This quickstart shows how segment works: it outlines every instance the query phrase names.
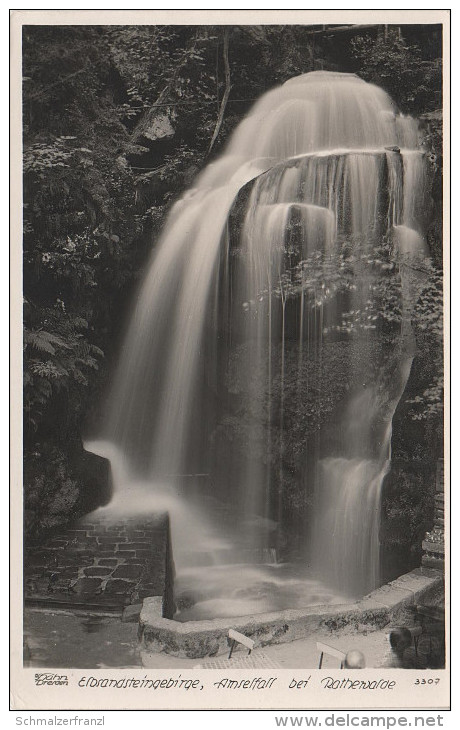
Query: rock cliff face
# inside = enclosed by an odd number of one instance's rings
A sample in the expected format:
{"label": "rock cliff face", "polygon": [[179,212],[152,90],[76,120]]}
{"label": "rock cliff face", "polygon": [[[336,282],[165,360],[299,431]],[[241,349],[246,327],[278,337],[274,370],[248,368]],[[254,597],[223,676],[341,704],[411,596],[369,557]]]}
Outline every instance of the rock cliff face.
{"label": "rock cliff face", "polygon": [[[106,368],[86,372],[91,390],[69,378],[73,397],[67,399],[63,388],[47,403],[36,402],[37,433],[27,412],[26,525],[31,532],[56,527],[110,499],[106,470],[68,437],[77,438],[90,401],[96,400],[109,371],[127,304],[161,222],[180,190],[191,187],[204,162],[224,89],[222,61],[222,28],[167,27],[89,28],[29,26],[24,33],[24,90],[26,142],[25,284],[27,328],[43,328],[50,302],[58,297],[59,329],[49,331],[62,337],[75,314],[89,319],[89,340],[104,351]],[[442,156],[440,107],[442,86],[432,72],[441,65],[442,26],[405,26],[388,31],[372,26],[313,29],[303,26],[231,27],[229,49],[232,91],[214,151],[248,111],[255,96],[292,75],[319,68],[352,72],[386,89],[405,114],[424,115],[423,141],[436,181],[431,193],[437,207],[426,236],[433,260],[442,264]],[[282,470],[275,463],[280,450],[280,428],[267,450],[261,429],[250,431],[249,402],[233,376],[231,386],[217,381],[214,365],[206,366],[200,402],[204,410],[194,407],[193,432],[201,435],[188,451],[195,471],[209,471],[227,478],[231,491],[240,480],[230,454],[250,454],[248,465],[271,474],[270,511],[278,510],[277,481],[283,478],[285,537],[300,540],[312,508],[313,488],[307,478],[312,464],[302,460],[302,451],[318,451],[315,434],[320,427],[324,444],[326,425],[338,417],[336,402],[349,385],[347,346],[323,344],[323,376],[310,378],[304,373],[315,371],[316,354],[297,368],[296,335],[300,327],[298,312],[289,298],[286,308],[283,450]],[[411,442],[425,453],[438,437],[418,429],[399,407],[394,419],[393,470],[389,478],[382,536],[391,550],[399,545],[404,554],[420,542],[417,529],[431,511],[421,484],[431,481],[428,458],[424,467]],[[80,244],[71,252],[61,246],[67,237],[75,242],[84,230],[95,231],[93,254],[82,268]],[[292,141],[305,136],[298,103],[286,110],[288,127],[300,119],[301,135],[289,134]],[[415,360],[407,391],[412,398],[423,368],[423,362]],[[66,183],[62,185],[60,166],[42,165],[50,149],[55,163],[64,153]],[[226,413],[214,430],[211,417],[220,398],[226,399]],[[26,376],[34,373],[36,354],[29,346],[25,356]],[[385,152],[397,159],[402,140],[387,139]],[[209,435],[218,446],[213,459],[202,458]],[[281,372],[282,353],[279,345],[273,348],[273,371]],[[288,226],[299,231],[302,220],[301,209],[294,209]],[[271,390],[272,401],[280,404],[280,377]],[[243,301],[245,319],[255,317],[251,301]],[[81,74],[81,58],[91,59],[91,74]],[[55,84],[57,67],[72,83]],[[254,149],[264,141],[261,125],[256,130]],[[233,241],[230,247],[234,264],[240,255]],[[408,516],[414,521],[409,538],[405,525]],[[225,328],[219,328],[219,343],[226,341]],[[39,394],[36,376],[31,401]],[[432,352],[420,358],[431,365]],[[241,194],[238,201],[244,209],[248,202]],[[283,552],[285,541],[279,539],[277,548]],[[239,233],[244,221],[244,211],[239,218]],[[56,276],[56,259],[63,272]],[[328,227],[324,216],[317,226]],[[82,270],[90,271],[85,285]],[[289,141],[277,134],[281,146]],[[245,354],[238,350],[232,363]],[[302,398],[293,396],[298,385]],[[212,424],[208,434],[202,424]],[[55,459],[54,445],[61,451]]]}
{"label": "rock cliff face", "polygon": [[[427,167],[415,119],[399,114],[387,93],[353,74],[334,72],[311,72],[291,79],[262,96],[234,132],[224,153],[204,169],[193,185],[172,208],[138,298],[111,393],[105,426],[99,439],[112,449],[116,501],[132,484],[157,497],[179,491],[186,510],[193,502],[181,480],[204,472],[213,474],[216,498],[232,504],[236,520],[256,514],[279,524],[278,549],[294,533],[302,554],[337,591],[361,596],[379,585],[380,487],[390,467],[391,421],[408,379],[414,351],[411,317],[417,290],[413,262],[426,255]],[[314,515],[310,525],[291,519],[303,501]],[[233,207],[241,211],[238,236],[229,230]],[[254,551],[274,545],[258,544],[254,534]],[[218,443],[225,466],[218,466]],[[233,391],[235,411],[228,405]]]}
{"label": "rock cliff face", "polygon": [[[414,397],[424,392],[431,382],[433,364],[427,357],[426,347],[414,358],[409,378],[393,418],[391,449],[392,455],[392,467],[385,480],[382,497],[382,519],[380,533],[382,548],[382,576],[387,580],[394,578],[403,570],[419,566],[422,558],[422,543],[425,533],[433,528],[435,517],[436,472],[438,460],[443,453],[443,427],[441,411],[433,417],[423,418],[414,417]],[[432,357],[437,357],[436,352],[432,352]]]}

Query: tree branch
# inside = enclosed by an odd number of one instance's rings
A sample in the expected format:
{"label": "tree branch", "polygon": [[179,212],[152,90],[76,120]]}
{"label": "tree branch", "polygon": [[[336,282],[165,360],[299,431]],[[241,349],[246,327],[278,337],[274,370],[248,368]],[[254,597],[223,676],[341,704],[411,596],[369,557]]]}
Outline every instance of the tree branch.
{"label": "tree branch", "polygon": [[60,85],[65,84],[69,80],[86,71],[88,67],[86,64],[84,67],[51,84],[40,91],[29,96],[25,95],[25,101],[31,101],[44,96],[52,89]]}
{"label": "tree branch", "polygon": [[226,106],[229,96],[231,88],[230,77],[230,70],[228,54],[229,44],[229,31],[227,28],[224,33],[223,57],[225,73],[225,88],[221,103],[217,120],[213,135],[208,150],[207,155],[209,155],[218,136],[223,120]]}

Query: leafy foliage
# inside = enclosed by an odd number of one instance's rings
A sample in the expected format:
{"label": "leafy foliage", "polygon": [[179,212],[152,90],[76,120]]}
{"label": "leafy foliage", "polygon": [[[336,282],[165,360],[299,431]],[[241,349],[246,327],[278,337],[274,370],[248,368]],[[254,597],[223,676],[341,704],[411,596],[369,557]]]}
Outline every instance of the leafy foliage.
{"label": "leafy foliage", "polygon": [[26,465],[26,477],[28,488],[25,493],[25,524],[28,534],[37,535],[42,531],[54,528],[69,520],[72,516],[78,514],[79,485],[68,464],[68,456],[61,450],[53,446],[44,446],[40,452],[36,449],[30,452]]}
{"label": "leafy foliage", "polygon": [[334,254],[316,251],[292,268],[284,271],[272,291],[275,296],[281,299],[297,298],[302,292],[309,307],[313,309],[325,308],[334,300],[350,291],[359,293],[358,300],[360,306],[349,311],[343,311],[341,323],[323,328],[323,336],[336,333],[349,335],[370,330],[377,330],[388,335],[401,330],[404,318],[408,317],[416,333],[420,351],[424,353],[431,352],[431,379],[424,392],[410,401],[416,406],[411,413],[415,419],[425,419],[443,415],[443,274],[431,259],[422,255],[400,256],[390,241],[385,240],[377,245],[368,244],[359,254],[354,253],[358,250],[354,243],[346,239]]}
{"label": "leafy foliage", "polygon": [[98,370],[99,361],[103,354],[101,349],[89,341],[85,335],[88,328],[88,322],[80,317],[69,317],[62,307],[57,306],[52,309],[45,309],[40,312],[42,326],[31,329],[25,328],[24,335],[24,399],[27,430],[36,433],[46,412],[56,398],[65,396],[69,404],[73,405],[73,419],[79,411],[84,400],[84,391],[87,387],[89,374],[93,370]]}
{"label": "leafy foliage", "polygon": [[433,60],[425,58],[421,47],[417,44],[408,43],[403,37],[398,29],[391,29],[386,38],[382,33],[376,39],[369,36],[360,36],[351,41],[351,51],[359,63],[363,78],[384,88],[395,101],[399,108],[406,113],[418,114],[442,107],[441,92],[442,86],[441,82],[442,66],[441,57]]}
{"label": "leafy foliage", "polygon": [[[211,156],[218,155],[231,132],[261,93],[294,75],[323,67],[327,45],[312,41],[308,26],[25,26],[23,36],[24,212],[24,417],[26,505],[36,529],[46,524],[46,514],[64,518],[81,504],[81,494],[88,486],[80,483],[69,463],[77,457],[86,417],[104,390],[119,342],[121,324],[150,252],[151,243],[159,234],[170,206],[208,160],[208,152],[226,87],[224,60],[224,33],[228,32],[228,60],[231,89]],[[429,113],[439,106],[439,63],[425,59],[422,49],[391,36],[386,45],[359,40],[345,49],[343,64],[348,63],[351,48],[361,76],[385,86],[405,111]],[[283,296],[294,297],[302,286],[313,297],[341,296],[344,285],[332,278],[339,262],[345,271],[352,265],[345,250],[342,262],[310,261],[282,280]],[[286,461],[291,469],[306,421],[315,429],[319,417],[330,413],[334,403],[323,399],[317,414],[304,385],[296,412],[287,415],[296,431]],[[325,394],[332,379],[339,378],[347,347],[331,344],[328,360],[331,368],[316,385]],[[430,117],[425,145],[433,155],[433,168],[441,169],[440,123]],[[419,329],[419,348],[439,340],[438,324],[420,309],[420,321],[431,322],[429,330]],[[436,411],[440,396],[430,384],[411,408],[425,414],[429,402]],[[396,309],[382,271],[380,302],[388,301],[387,313],[365,313],[387,319]],[[343,329],[373,326],[373,319],[359,322],[355,312],[344,322]],[[431,313],[439,306],[438,295],[427,289],[425,305]],[[440,251],[439,225],[430,231],[432,249]],[[322,290],[320,277],[329,280]]]}
{"label": "leafy foliage", "polygon": [[385,484],[383,496],[383,516],[380,537],[384,559],[387,580],[392,579],[407,567],[415,567],[420,564],[421,554],[421,544],[426,531],[432,527],[434,503],[434,472],[433,463],[427,464],[412,461],[408,463],[396,462]]}

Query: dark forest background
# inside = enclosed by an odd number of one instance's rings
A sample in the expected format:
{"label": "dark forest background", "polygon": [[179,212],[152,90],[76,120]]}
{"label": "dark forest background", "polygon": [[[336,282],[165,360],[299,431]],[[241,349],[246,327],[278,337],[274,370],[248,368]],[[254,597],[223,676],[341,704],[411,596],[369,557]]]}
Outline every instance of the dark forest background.
{"label": "dark forest background", "polygon": [[385,483],[382,537],[388,557],[417,562],[424,531],[432,526],[435,459],[442,455],[442,119],[442,26],[401,26],[184,26],[26,26],[23,30],[24,219],[24,481],[26,534],[36,536],[88,511],[108,499],[107,474],[99,459],[83,452],[82,437],[89,423],[94,423],[112,373],[131,302],[170,207],[207,163],[219,154],[234,129],[262,93],[293,76],[318,69],[352,72],[386,89],[402,112],[418,116],[432,176],[432,212],[428,238],[436,283],[421,306],[423,317],[417,331],[418,349],[408,386],[394,419],[393,468]]}

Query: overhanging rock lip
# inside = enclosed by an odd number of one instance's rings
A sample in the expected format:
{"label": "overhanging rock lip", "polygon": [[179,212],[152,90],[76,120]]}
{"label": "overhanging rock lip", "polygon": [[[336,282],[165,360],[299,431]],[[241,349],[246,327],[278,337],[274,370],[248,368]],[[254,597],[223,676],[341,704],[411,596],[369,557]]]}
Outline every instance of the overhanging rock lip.
{"label": "overhanging rock lip", "polygon": [[184,623],[162,618],[158,597],[145,598],[140,617],[140,636],[144,650],[152,650],[196,658],[222,653],[228,649],[228,629],[235,629],[255,639],[259,646],[275,643],[284,643],[309,636],[316,628],[333,625],[341,628],[352,623],[375,623],[380,626],[388,624],[405,606],[416,603],[432,590],[443,585],[443,575],[441,571],[433,570],[428,571],[417,569],[388,583],[357,601],[339,604],[325,604],[296,609],[226,618],[192,621]]}

